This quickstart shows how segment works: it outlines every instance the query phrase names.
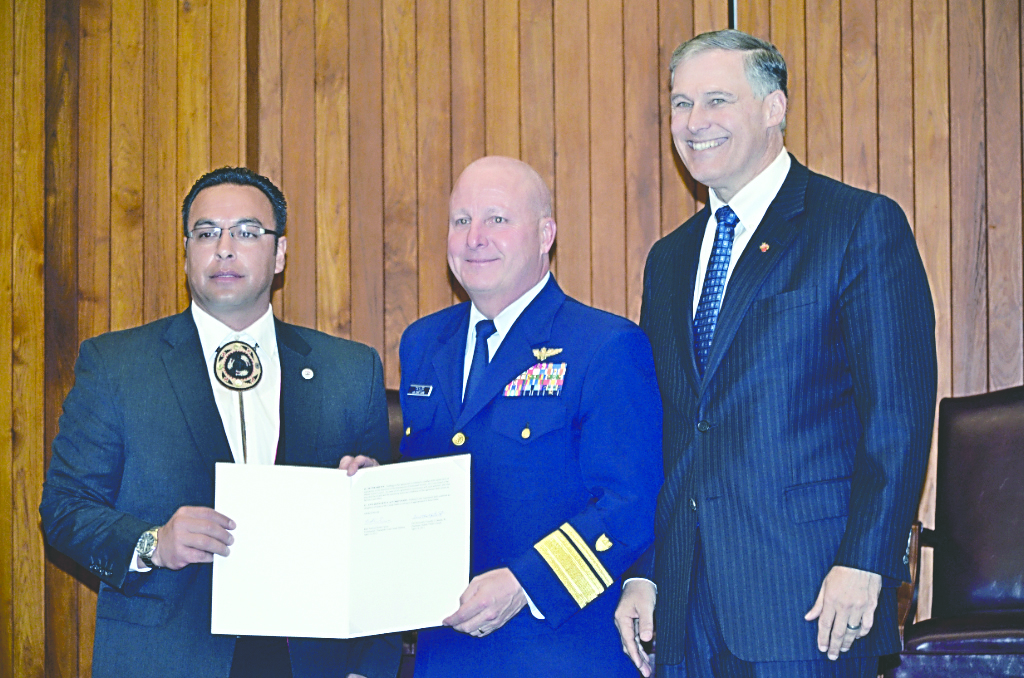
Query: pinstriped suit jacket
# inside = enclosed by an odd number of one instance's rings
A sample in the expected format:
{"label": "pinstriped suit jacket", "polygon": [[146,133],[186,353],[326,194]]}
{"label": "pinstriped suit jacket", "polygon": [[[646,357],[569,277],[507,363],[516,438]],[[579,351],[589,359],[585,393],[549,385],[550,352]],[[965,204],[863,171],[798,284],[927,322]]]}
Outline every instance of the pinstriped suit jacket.
{"label": "pinstriped suit jacket", "polygon": [[822,657],[816,646],[816,622],[803,621],[832,565],[843,565],[883,574],[885,583],[873,632],[853,645],[852,655],[877,655],[897,651],[895,585],[908,575],[904,558],[910,524],[917,506],[930,443],[936,392],[936,364],[933,307],[925,272],[904,214],[891,199],[844,185],[810,171],[794,160],[788,176],[734,270],[724,297],[704,379],[698,379],[692,340],[692,303],[700,244],[710,214],[707,207],[653,246],[646,265],[641,324],[652,342],[664,410],[664,454],[666,478],[657,509],[654,578],[659,587],[657,622],[659,663],[683,661],[686,609],[695,534],[699,523],[711,590],[727,645],[734,654],[747,661],[804,660]]}

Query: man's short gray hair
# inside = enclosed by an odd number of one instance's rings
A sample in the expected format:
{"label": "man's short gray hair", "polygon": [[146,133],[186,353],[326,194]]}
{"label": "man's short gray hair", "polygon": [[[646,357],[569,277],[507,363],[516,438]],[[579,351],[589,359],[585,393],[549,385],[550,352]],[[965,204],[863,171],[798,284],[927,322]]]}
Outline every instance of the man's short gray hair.
{"label": "man's short gray hair", "polygon": [[[745,73],[754,95],[759,99],[763,99],[773,91],[780,90],[788,97],[787,81],[788,75],[785,61],[778,49],[772,44],[743,32],[736,30],[729,29],[703,33],[683,43],[673,51],[670,63],[670,74],[674,79],[674,72],[679,64],[703,52],[714,50],[738,51],[744,53]],[[780,127],[785,130],[785,119]]]}

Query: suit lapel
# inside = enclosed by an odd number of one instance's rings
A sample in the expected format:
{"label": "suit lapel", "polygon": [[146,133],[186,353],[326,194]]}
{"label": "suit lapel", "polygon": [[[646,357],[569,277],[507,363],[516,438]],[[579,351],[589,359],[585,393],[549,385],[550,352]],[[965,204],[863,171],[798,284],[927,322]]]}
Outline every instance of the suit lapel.
{"label": "suit lapel", "polygon": [[688,222],[684,241],[682,239],[678,257],[674,264],[676,275],[676,283],[673,287],[673,306],[672,311],[682,367],[688,384],[692,384],[696,393],[700,382],[697,371],[693,337],[693,317],[692,302],[697,285],[703,285],[703,281],[696,280],[702,241],[711,210],[706,206]]}
{"label": "suit lapel", "polygon": [[450,323],[438,337],[439,347],[432,359],[432,364],[437,376],[437,381],[453,421],[458,419],[462,406],[462,381],[464,369],[466,339],[468,331],[470,304],[467,302],[462,305],[462,312],[455,315]]}
{"label": "suit lapel", "polygon": [[456,420],[455,429],[461,428],[478,413],[489,402],[501,393],[506,385],[524,371],[538,362],[532,352],[533,347],[547,342],[555,314],[566,298],[552,276],[542,290],[520,315],[502,341],[501,345],[489,364],[483,380],[471,399]]}
{"label": "suit lapel", "polygon": [[180,410],[191,433],[196,450],[204,457],[212,478],[215,462],[232,462],[233,458],[214,397],[197,330],[189,309],[174,317],[165,332],[163,339],[169,346],[163,357],[166,372],[179,404]]}
{"label": "suit lapel", "polygon": [[[808,175],[807,169],[793,159],[789,174],[737,263],[727,286],[718,319],[701,388],[705,388],[721,362],[751,304],[764,281],[798,233],[799,221],[795,218],[803,212]],[[760,246],[762,242],[768,245],[767,251],[762,252]]]}
{"label": "suit lapel", "polygon": [[[275,327],[281,371],[280,422],[278,449],[275,464],[300,464],[314,461],[314,453],[320,419],[323,385],[310,358],[312,350],[308,343],[289,325],[275,318]],[[303,370],[309,370],[310,379],[303,376]]]}

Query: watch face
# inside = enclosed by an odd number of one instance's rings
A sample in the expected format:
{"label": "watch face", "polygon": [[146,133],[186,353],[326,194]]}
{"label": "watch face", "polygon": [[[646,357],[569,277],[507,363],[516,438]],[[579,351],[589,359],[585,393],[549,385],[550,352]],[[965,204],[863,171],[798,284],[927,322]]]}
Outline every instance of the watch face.
{"label": "watch face", "polygon": [[152,531],[147,531],[141,535],[137,543],[137,549],[141,557],[148,558],[152,556],[156,545],[156,538]]}

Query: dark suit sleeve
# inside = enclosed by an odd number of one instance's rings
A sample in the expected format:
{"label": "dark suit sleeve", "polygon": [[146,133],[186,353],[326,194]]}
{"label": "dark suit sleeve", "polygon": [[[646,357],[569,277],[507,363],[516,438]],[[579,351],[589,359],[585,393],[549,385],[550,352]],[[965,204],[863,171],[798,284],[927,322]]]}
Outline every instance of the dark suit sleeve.
{"label": "dark suit sleeve", "polygon": [[137,539],[151,524],[114,508],[120,488],[124,462],[123,427],[110,372],[98,346],[92,340],[82,344],[75,370],[75,383],[65,402],[43,491],[40,513],[43,527],[49,544],[87,568],[109,585],[120,588],[124,583]]}
{"label": "dark suit sleeve", "polygon": [[389,462],[391,458],[390,451],[388,412],[383,374],[382,362],[376,350],[369,347],[372,358],[372,362],[365,424],[360,438],[358,442],[358,450],[352,454],[361,454],[372,457],[382,464]]}
{"label": "dark suit sleeve", "polygon": [[661,430],[662,410],[649,342],[637,328],[615,334],[598,350],[585,375],[580,408],[573,425],[578,436],[578,456],[583,478],[592,499],[578,514],[566,517],[562,526],[539,541],[534,548],[512,560],[510,568],[548,622],[555,628],[610,588],[618,595],[617,580],[653,540],[654,511],[657,493],[663,479],[661,452]]}
{"label": "dark suit sleeve", "polygon": [[847,526],[834,564],[875,572],[895,580],[907,577],[904,557],[909,527],[917,506],[929,450],[935,402],[937,374],[933,306],[927,279],[911,230],[900,208],[890,199],[879,196],[872,201],[851,237],[840,278],[840,325],[852,375],[854,396],[863,432],[856,449]]}

